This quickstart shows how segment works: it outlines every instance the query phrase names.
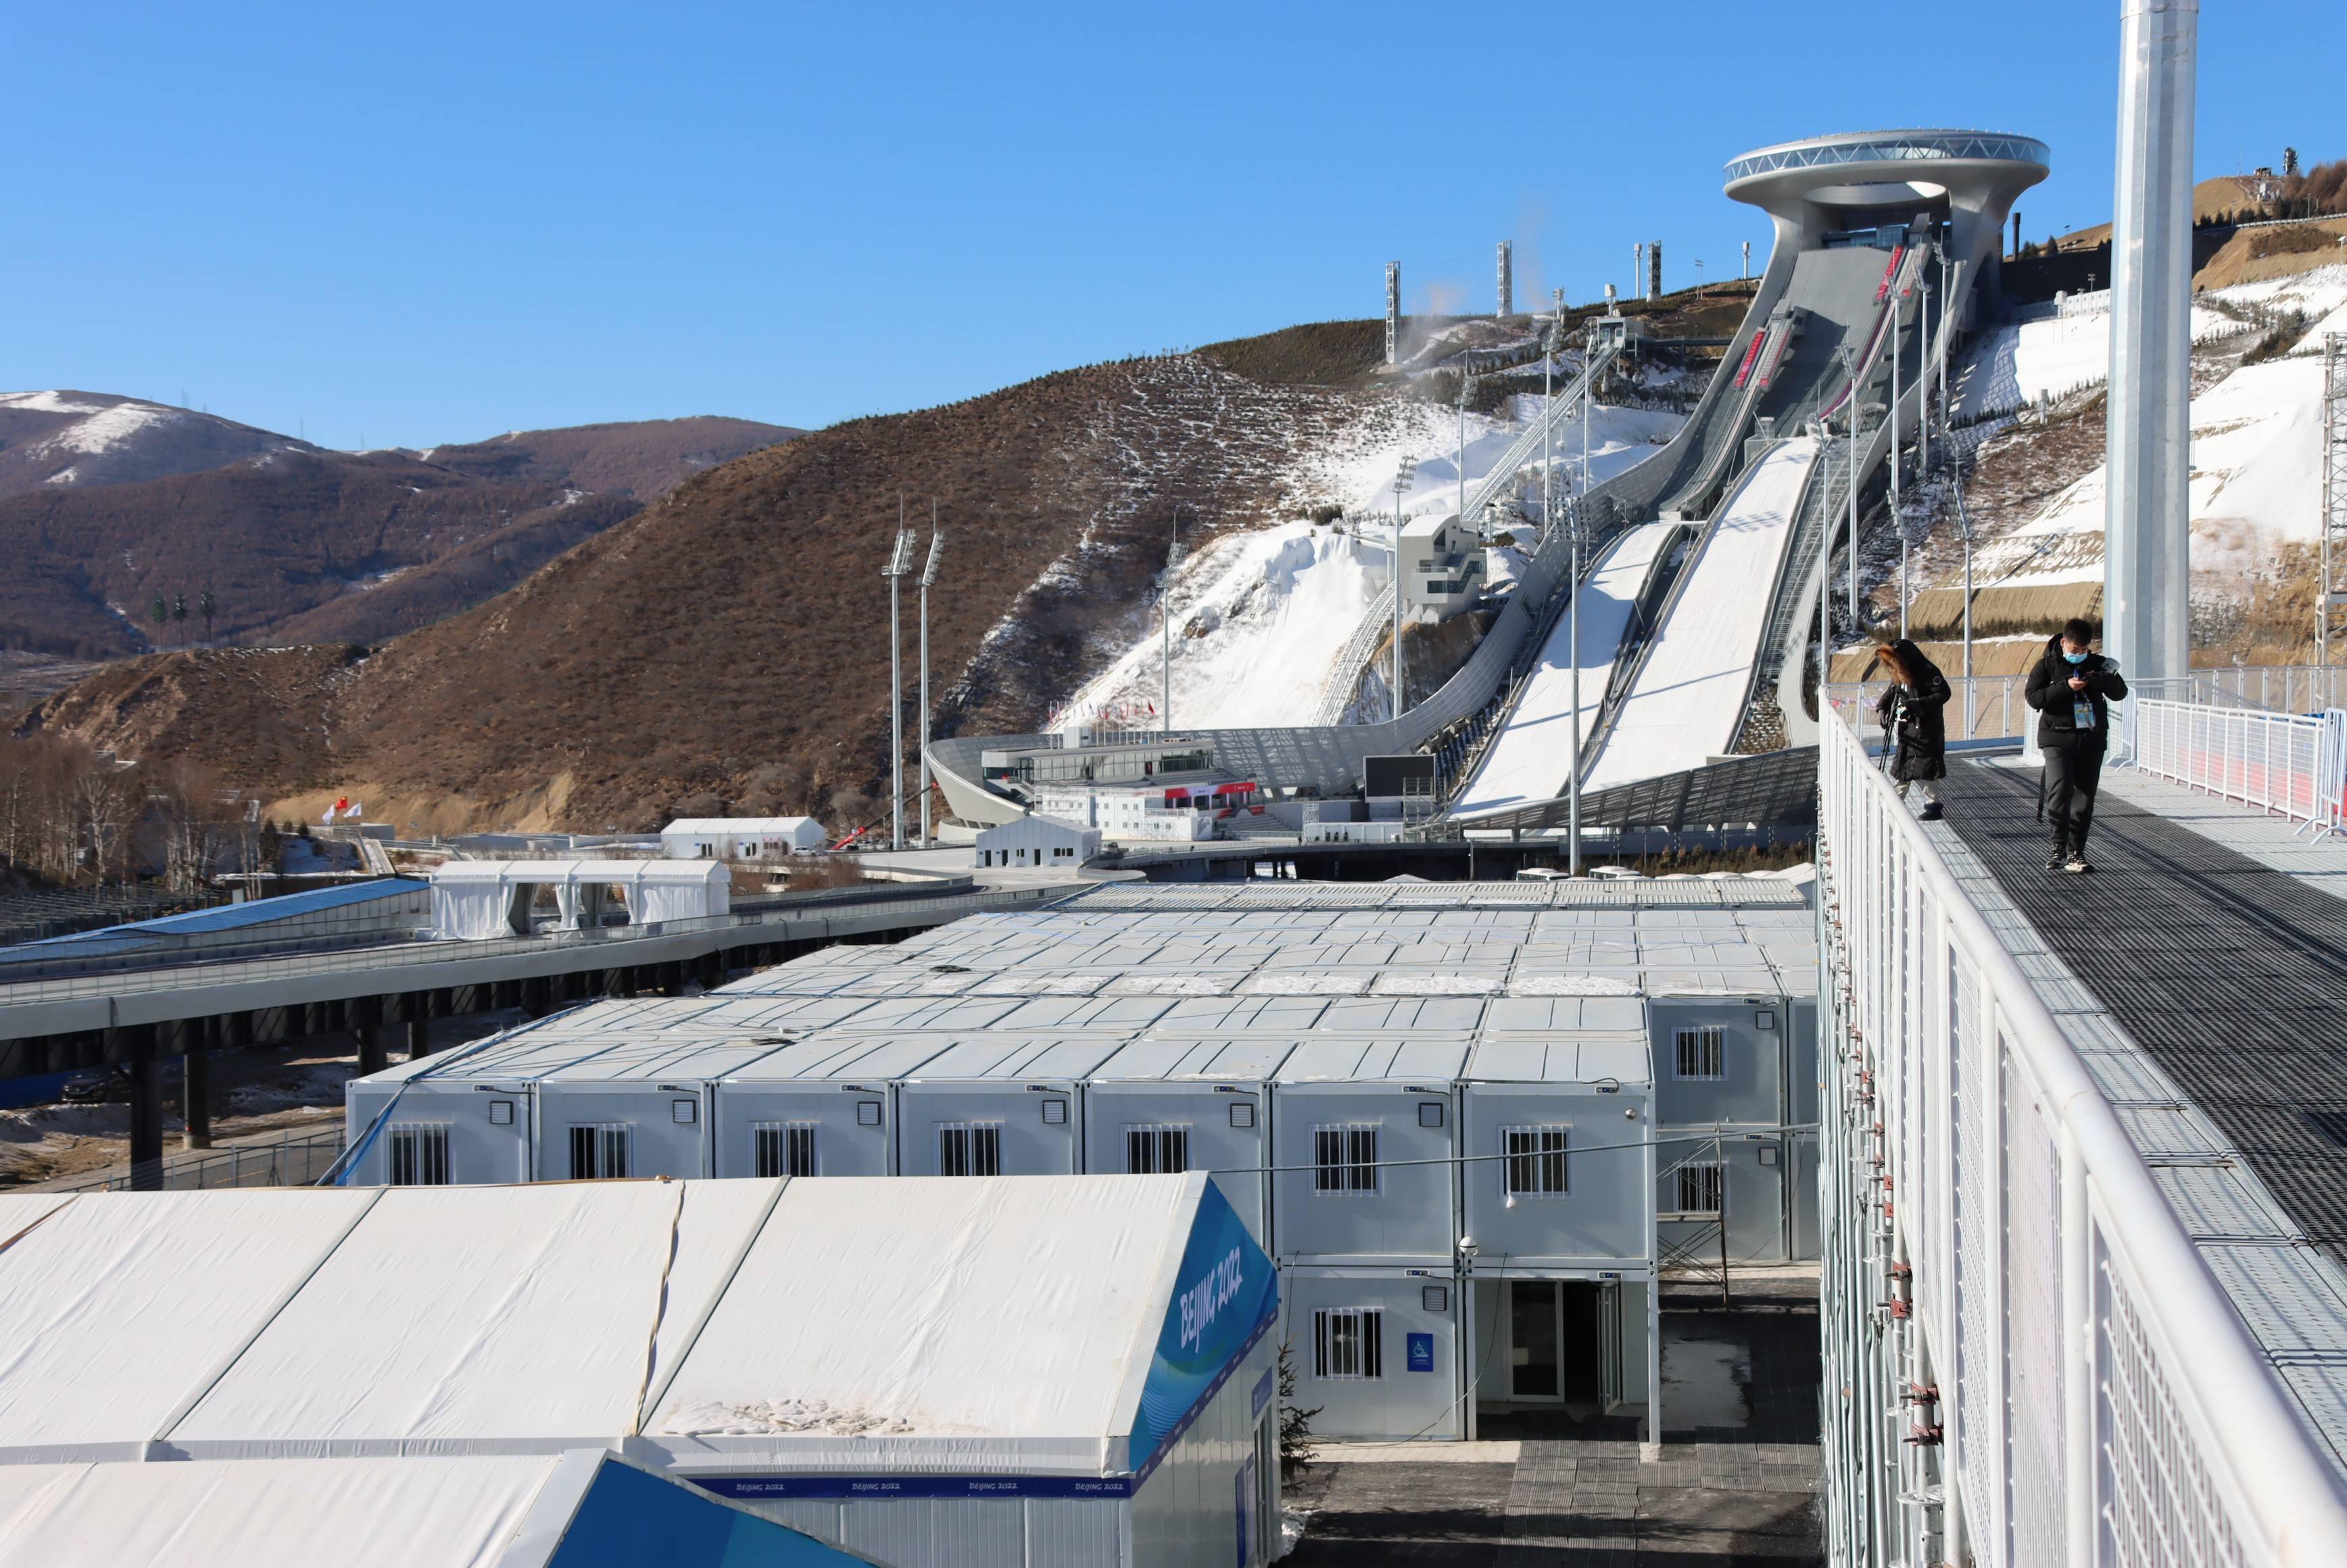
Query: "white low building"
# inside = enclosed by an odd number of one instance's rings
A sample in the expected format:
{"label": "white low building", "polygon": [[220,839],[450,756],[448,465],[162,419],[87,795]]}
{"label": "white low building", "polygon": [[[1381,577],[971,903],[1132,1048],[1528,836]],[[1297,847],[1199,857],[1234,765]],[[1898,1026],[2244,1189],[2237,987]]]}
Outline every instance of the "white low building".
{"label": "white low building", "polygon": [[660,833],[661,854],[668,858],[764,861],[824,850],[830,841],[825,826],[814,817],[803,816],[682,818],[669,823]]}
{"label": "white low building", "polygon": [[1473,531],[1454,516],[1427,515],[1410,518],[1403,527],[1401,537],[1403,606],[1406,614],[1426,611],[1441,620],[1471,607],[1483,590],[1487,573],[1484,549]]}
{"label": "white low building", "polygon": [[1133,1177],[618,1182],[426,1189],[265,1189],[0,1198],[0,1560],[42,1563],[367,1564],[835,1563],[817,1541],[891,1568],[1146,1568],[1264,1563],[1277,1545],[1276,1273],[1217,1187],[1197,1173]]}
{"label": "white low building", "polygon": [[975,837],[979,868],[1076,869],[1099,854],[1103,836],[1100,828],[1081,826],[1052,817],[1030,814],[1010,823],[982,830]]}
{"label": "white low building", "polygon": [[634,926],[723,916],[730,912],[731,872],[723,863],[690,864],[654,860],[579,859],[576,860],[448,861],[430,870],[434,929],[441,938],[472,940],[530,935],[538,929],[594,929],[609,923],[612,911],[624,910],[627,923]]}

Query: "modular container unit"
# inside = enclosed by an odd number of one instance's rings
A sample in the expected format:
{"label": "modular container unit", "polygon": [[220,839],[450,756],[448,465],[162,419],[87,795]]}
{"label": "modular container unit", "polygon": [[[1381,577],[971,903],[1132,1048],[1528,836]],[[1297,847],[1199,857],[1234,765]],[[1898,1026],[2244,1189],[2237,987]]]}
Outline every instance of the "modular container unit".
{"label": "modular container unit", "polygon": [[1083,1170],[1080,1084],[1123,1044],[1122,1038],[989,1034],[955,1041],[899,1081],[897,1091],[899,1173],[917,1176],[1032,1175],[1073,1173]]}
{"label": "modular container unit", "polygon": [[[1783,1130],[1793,1122],[1791,1084],[1806,1050],[1795,1042],[1803,1027],[1788,997],[1758,989],[1737,993],[1708,985],[1698,994],[1662,992],[1679,977],[1655,975],[1657,993],[1649,999],[1655,1059],[1657,1117],[1662,1131],[1656,1204],[1665,1254],[1698,1248],[1716,1260],[1722,1225],[1729,1261],[1778,1261],[1792,1255],[1791,1182],[1797,1150]],[[1762,971],[1728,971],[1752,979],[1771,974]]]}
{"label": "modular container unit", "polygon": [[1478,1272],[1591,1279],[1651,1265],[1653,1245],[1649,1151],[1654,1098],[1645,1003],[1638,998],[1501,998],[1490,1003],[1485,1035],[1469,1057],[1460,1083],[1460,1141],[1466,1158],[1459,1167],[1465,1231],[1478,1244]]}
{"label": "modular container unit", "polygon": [[879,1176],[897,1174],[896,1083],[956,1043],[957,1036],[940,1035],[893,1040],[878,1037],[854,1037],[794,1045],[745,1065],[719,1082],[713,1116],[715,1174],[727,1177],[786,1176]]}
{"label": "modular container unit", "polygon": [[426,1057],[345,1082],[346,1158],[343,1182],[352,1185],[512,1184],[532,1180],[535,1081],[528,1074],[504,1075],[495,1056],[481,1051],[462,1061]]}
{"label": "modular container unit", "polygon": [[1288,1040],[1185,1040],[1152,1038],[1125,1045],[1094,1070],[1081,1088],[1085,1171],[1096,1173],[1156,1173],[1194,1170],[1207,1171],[1259,1245],[1270,1250],[1270,1198],[1265,1169],[1271,1162],[1270,1078],[1295,1048]]}
{"label": "modular container unit", "polygon": [[1462,1354],[1458,1279],[1451,1265],[1413,1268],[1339,1267],[1285,1265],[1281,1267],[1282,1333],[1298,1382],[1294,1403],[1317,1409],[1311,1430],[1321,1437],[1458,1439],[1466,1435],[1463,1395],[1470,1368]]}
{"label": "modular container unit", "polygon": [[1283,1062],[1273,1081],[1275,1256],[1284,1264],[1364,1266],[1449,1266],[1460,1234],[1454,1201],[1457,1124],[1454,1087],[1471,1043],[1466,1039],[1430,1040],[1421,1036],[1360,1039],[1307,1037]]}
{"label": "modular container unit", "polygon": [[547,1181],[714,1176],[712,1127],[717,1080],[786,1047],[780,1038],[746,1041],[732,1037],[710,1038],[695,1034],[617,1039],[602,1050],[544,1070],[536,1081],[534,1147],[537,1179]]}

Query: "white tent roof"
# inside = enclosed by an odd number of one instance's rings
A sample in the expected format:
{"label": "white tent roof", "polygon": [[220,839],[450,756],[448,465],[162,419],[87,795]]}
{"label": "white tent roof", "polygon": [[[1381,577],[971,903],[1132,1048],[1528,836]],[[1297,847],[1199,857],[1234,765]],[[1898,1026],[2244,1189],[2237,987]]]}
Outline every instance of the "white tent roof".
{"label": "white tent roof", "polygon": [[448,861],[429,869],[434,885],[603,884],[609,885],[730,883],[731,872],[723,863],[650,859],[579,859],[538,861],[522,860]]}
{"label": "white tent roof", "polygon": [[585,1183],[486,1187],[0,1196],[0,1468],[139,1456],[226,1460],[546,1452],[604,1445],[632,1432],[702,1468],[1093,1473],[1119,1471],[1207,1179],[1192,1175]]}
{"label": "white tent roof", "polygon": [[812,825],[820,833],[823,826],[815,817],[794,816],[688,818],[674,819],[661,830],[661,836],[698,835],[790,835],[804,825]]}
{"label": "white tent roof", "polygon": [[237,1463],[0,1465],[0,1562],[28,1564],[173,1564],[175,1568],[312,1568],[329,1562],[342,1568],[486,1568],[502,1563],[514,1535],[561,1459],[549,1456],[464,1460],[276,1460]]}

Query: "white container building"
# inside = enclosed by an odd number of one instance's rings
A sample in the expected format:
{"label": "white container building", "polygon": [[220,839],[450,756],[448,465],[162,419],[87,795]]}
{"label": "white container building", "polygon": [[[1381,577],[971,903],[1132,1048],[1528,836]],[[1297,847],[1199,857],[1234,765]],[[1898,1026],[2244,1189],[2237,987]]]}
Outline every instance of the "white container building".
{"label": "white container building", "polygon": [[1260,1245],[1266,1245],[1271,1230],[1270,1184],[1264,1169],[1271,1164],[1271,1081],[1295,1045],[1287,1040],[1150,1038],[1125,1044],[1092,1071],[1082,1089],[1084,1170],[1098,1173],[1147,1173],[1196,1170],[1208,1172]]}
{"label": "white container building", "polygon": [[1399,1035],[1374,1039],[1310,1038],[1296,1045],[1273,1079],[1276,1173],[1273,1179],[1275,1254],[1283,1265],[1402,1266],[1451,1259],[1459,1235],[1455,1200],[1457,1141],[1456,1083],[1471,1049],[1466,1040]]}
{"label": "white container building", "polygon": [[998,1032],[954,1041],[898,1082],[898,1170],[908,1176],[1033,1175],[1072,1173],[1083,1169],[1082,1109],[1078,1091],[1084,1080],[1122,1046],[1122,1039],[1104,1036],[1031,1036]]}
{"label": "white container building", "polygon": [[985,828],[976,835],[975,845],[979,868],[1076,869],[1099,854],[1103,834],[1096,827],[1081,826],[1052,817],[1030,814],[999,825]]}

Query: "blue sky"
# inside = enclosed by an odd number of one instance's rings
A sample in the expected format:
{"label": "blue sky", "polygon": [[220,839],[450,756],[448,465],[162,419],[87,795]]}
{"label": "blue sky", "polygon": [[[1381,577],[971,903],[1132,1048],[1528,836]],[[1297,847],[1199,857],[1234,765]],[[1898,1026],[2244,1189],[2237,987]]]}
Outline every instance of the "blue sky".
{"label": "blue sky", "polygon": [[[1402,261],[1409,305],[1490,309],[1494,241],[1516,240],[1520,303],[1561,284],[1576,302],[1628,279],[1634,241],[1664,242],[1667,287],[1735,272],[1740,242],[1767,243],[1760,215],[1719,195],[1720,165],[1747,148],[1828,130],[1903,124],[1981,126],[2036,135],[2054,148],[2054,178],[2019,202],[2031,237],[2109,217],[2118,5],[1977,0],[1940,46],[1887,33],[1912,10],[1831,3],[1478,8],[1427,5],[951,6],[536,5],[15,6],[0,34],[15,142],[10,244],[0,248],[0,385],[76,387],[180,401],[336,446],[422,445],[589,421],[718,412],[804,425],[961,397],[1066,365],[1379,310],[1384,261]],[[2347,6],[2240,0],[2203,15],[2197,165],[2202,177],[2276,162],[2291,142],[2311,160],[2347,155],[2333,96],[2302,64],[2347,56]],[[1752,27],[1758,16],[1800,17],[1799,39]]]}

